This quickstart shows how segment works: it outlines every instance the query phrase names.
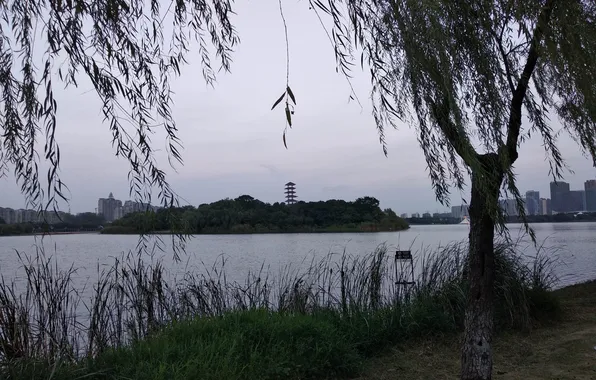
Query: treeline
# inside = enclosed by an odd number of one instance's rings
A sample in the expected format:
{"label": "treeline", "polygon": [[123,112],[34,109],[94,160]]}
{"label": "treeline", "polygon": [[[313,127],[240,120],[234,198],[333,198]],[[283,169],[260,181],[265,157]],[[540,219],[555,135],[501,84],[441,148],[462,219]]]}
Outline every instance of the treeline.
{"label": "treeline", "polygon": [[[583,213],[563,213],[551,215],[528,215],[527,219],[529,223],[546,223],[569,222],[596,222],[596,212],[587,212]],[[523,221],[521,217],[517,216],[511,216],[508,218],[508,222],[513,223],[522,223]]]}
{"label": "treeline", "polygon": [[457,224],[461,222],[461,218],[445,217],[436,217],[430,216],[432,217],[415,217],[407,218],[406,221],[410,224],[415,225],[444,224]]}
{"label": "treeline", "polygon": [[266,203],[247,195],[243,195],[235,199],[225,199],[209,204],[202,204],[198,207],[188,206],[178,208],[162,209],[155,212],[147,212],[133,213],[113,222],[111,226],[105,228],[101,233],[138,233],[161,232],[182,232],[191,234],[230,233],[312,232],[367,232],[404,230],[409,227],[407,222],[390,209],[381,210],[378,199],[371,197],[362,197],[353,201],[333,200],[314,202],[300,202],[293,204],[276,203],[272,204]]}
{"label": "treeline", "polygon": [[43,222],[30,222],[14,224],[6,224],[4,220],[0,218],[0,236],[23,235],[35,233],[44,233],[70,231],[80,231],[97,230],[105,224],[104,216],[89,212],[74,215],[63,213],[59,214],[59,218],[57,222],[51,224]]}
{"label": "treeline", "polygon": [[[586,212],[582,213],[572,213],[548,215],[528,215],[526,216],[528,223],[551,223],[574,222],[596,222],[596,212]],[[414,225],[448,224],[457,224],[461,222],[461,218],[445,217],[434,217],[414,217],[406,219],[407,223]],[[523,223],[521,216],[507,216],[507,223]]]}
{"label": "treeline", "polygon": [[22,223],[20,224],[0,224],[0,236],[8,236],[23,235],[32,234],[35,228],[33,224],[27,223]]}

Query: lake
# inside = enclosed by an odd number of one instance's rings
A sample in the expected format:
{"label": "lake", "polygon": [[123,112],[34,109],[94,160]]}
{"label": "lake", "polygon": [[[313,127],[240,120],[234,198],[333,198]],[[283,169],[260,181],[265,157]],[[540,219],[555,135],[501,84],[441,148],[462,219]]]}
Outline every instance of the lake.
{"label": "lake", "polygon": [[[425,226],[413,226],[408,230],[399,232],[373,233],[276,234],[232,235],[198,235],[187,241],[181,262],[173,262],[171,237],[162,236],[161,249],[153,247],[155,238],[148,249],[157,257],[163,259],[166,266],[174,273],[189,270],[203,270],[226,257],[226,272],[231,279],[243,279],[249,271],[258,271],[263,264],[273,272],[286,265],[297,267],[328,254],[346,252],[352,255],[370,254],[379,244],[386,244],[393,249],[411,249],[414,254],[421,252],[423,248],[433,248],[466,239],[469,229],[466,225],[429,225]],[[15,252],[35,254],[36,247],[43,247],[45,253],[55,257],[59,266],[66,268],[72,265],[78,269],[77,276],[81,286],[96,277],[98,265],[111,264],[114,257],[137,248],[138,236],[126,235],[79,234],[38,237],[27,236],[0,237],[0,273],[7,279],[14,278],[20,265]],[[596,223],[555,223],[533,225],[539,243],[545,246],[548,254],[557,256],[560,262],[556,271],[562,286],[596,278]],[[534,255],[537,251],[523,234],[521,225],[509,224],[512,238],[523,237],[524,255]]]}

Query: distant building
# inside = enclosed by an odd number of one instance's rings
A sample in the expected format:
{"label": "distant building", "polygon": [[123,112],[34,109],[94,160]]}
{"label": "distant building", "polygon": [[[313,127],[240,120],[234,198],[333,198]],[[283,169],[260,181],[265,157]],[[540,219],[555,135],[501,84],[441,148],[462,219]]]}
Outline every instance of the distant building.
{"label": "distant building", "polygon": [[111,222],[121,217],[122,215],[122,202],[114,198],[113,194],[110,192],[108,198],[100,198],[98,201],[98,215],[102,215],[106,221]]}
{"label": "distant building", "polygon": [[531,190],[526,192],[525,196],[525,200],[526,210],[527,215],[539,215],[541,214],[540,209],[540,195],[539,191],[538,191]]}
{"label": "distant building", "polygon": [[552,211],[558,213],[562,213],[572,211],[568,209],[567,199],[569,198],[570,188],[569,183],[563,182],[551,182],[550,185],[551,203]]}
{"label": "distant building", "polygon": [[518,216],[519,212],[516,200],[514,199],[503,199],[499,201],[499,204],[505,215],[510,216]]}
{"label": "distant building", "polygon": [[426,212],[422,214],[422,217],[425,218],[430,218],[433,216],[428,212]]}
{"label": "distant building", "polygon": [[122,207],[121,216],[124,216],[131,213],[138,212],[156,211],[158,207],[150,206],[152,205],[146,203],[133,201],[132,200],[129,200],[125,201]]}
{"label": "distant building", "polygon": [[64,218],[66,214],[64,212],[51,210],[39,212],[38,210],[28,209],[19,209],[15,210],[11,208],[0,208],[0,217],[8,224],[31,223],[39,223],[56,224],[61,222]]}
{"label": "distant building", "polygon": [[0,208],[0,218],[1,218],[8,224],[12,224],[16,223],[15,215],[15,211],[11,208]]}
{"label": "distant building", "polygon": [[438,219],[451,218],[452,214],[449,212],[445,213],[433,213],[432,217],[436,219]]}
{"label": "distant building", "polygon": [[44,211],[40,213],[36,213],[37,221],[41,223],[53,224],[57,224],[63,222],[64,222],[65,219],[67,214],[63,212],[60,211],[56,212],[53,210],[47,210],[49,211]]}
{"label": "distant building", "polygon": [[596,212],[596,180],[589,180],[584,183],[585,197],[585,201],[586,211],[591,212]]}
{"label": "distant building", "polygon": [[452,206],[451,211],[451,216],[454,218],[462,219],[469,216],[469,209],[467,205],[460,205],[458,206]]}
{"label": "distant building", "polygon": [[564,203],[566,212],[578,212],[585,211],[586,207],[585,206],[585,190],[571,190],[568,197]]}
{"label": "distant building", "polygon": [[296,203],[296,198],[297,198],[296,194],[296,190],[295,188],[296,184],[292,182],[289,182],[285,184],[285,195],[286,203],[288,204],[292,204]]}
{"label": "distant building", "polygon": [[420,218],[420,214],[418,213],[412,213],[411,216],[413,218]]}
{"label": "distant building", "polygon": [[551,200],[547,198],[541,198],[540,201],[540,215],[552,215]]}
{"label": "distant building", "polygon": [[407,218],[408,218],[408,214],[407,213],[403,213],[399,216],[404,219]]}
{"label": "distant building", "polygon": [[38,213],[36,210],[28,209],[17,209],[19,210],[15,210],[15,223],[30,223],[39,222]]}

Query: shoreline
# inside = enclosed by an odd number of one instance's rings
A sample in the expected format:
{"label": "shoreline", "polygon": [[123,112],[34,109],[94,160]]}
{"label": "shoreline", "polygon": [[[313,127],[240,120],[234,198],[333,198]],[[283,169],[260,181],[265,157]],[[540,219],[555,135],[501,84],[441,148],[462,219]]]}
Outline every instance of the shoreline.
{"label": "shoreline", "polygon": [[101,234],[100,231],[78,231],[74,232],[36,232],[32,233],[14,234],[0,235],[0,238],[4,237],[25,236],[37,236],[58,235],[79,235],[90,234],[88,235],[95,234]]}
{"label": "shoreline", "polygon": [[[302,231],[265,231],[243,232],[238,231],[222,232],[180,233],[180,234],[193,236],[198,235],[259,235],[282,234],[331,234],[335,233],[339,234],[360,233],[371,234],[376,233],[401,232],[410,229],[410,227],[402,229],[384,230],[371,231],[363,230],[339,230],[335,231],[331,230],[320,230],[310,231],[306,230]],[[155,231],[146,233],[136,232],[99,232],[99,234],[104,235],[174,235],[179,233],[170,231]]]}

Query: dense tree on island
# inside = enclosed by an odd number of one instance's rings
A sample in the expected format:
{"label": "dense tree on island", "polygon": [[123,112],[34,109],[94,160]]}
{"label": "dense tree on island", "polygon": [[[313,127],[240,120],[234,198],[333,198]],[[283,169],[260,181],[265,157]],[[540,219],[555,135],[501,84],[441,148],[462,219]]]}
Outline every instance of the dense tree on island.
{"label": "dense tree on island", "polygon": [[209,204],[202,204],[197,208],[189,206],[154,212],[144,212],[130,214],[112,223],[112,227],[105,228],[104,233],[131,233],[165,231],[183,231],[189,233],[242,233],[265,232],[293,232],[394,231],[408,229],[408,224],[391,209],[380,210],[378,199],[371,197],[359,198],[352,202],[341,200],[333,200],[313,202],[299,202],[290,205],[282,203],[268,204],[247,195],[243,195],[235,199],[225,199]]}

